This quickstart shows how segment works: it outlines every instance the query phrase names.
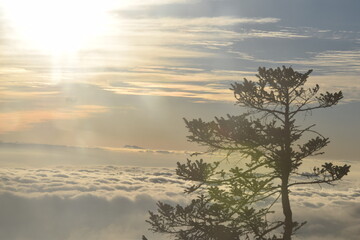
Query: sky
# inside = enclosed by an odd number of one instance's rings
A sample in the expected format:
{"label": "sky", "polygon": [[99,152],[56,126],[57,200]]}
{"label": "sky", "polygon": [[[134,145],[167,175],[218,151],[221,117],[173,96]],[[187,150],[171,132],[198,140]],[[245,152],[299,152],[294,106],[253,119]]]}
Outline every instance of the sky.
{"label": "sky", "polygon": [[[304,125],[317,124],[316,129],[332,141],[325,150],[326,154],[312,161],[331,160],[352,165],[350,180],[335,189],[321,189],[325,194],[319,194],[319,189],[305,188],[294,193],[295,209],[308,209],[300,214],[320,223],[310,225],[314,235],[303,235],[307,240],[323,239],[316,232],[323,234],[330,226],[338,234],[332,239],[351,239],[359,233],[355,226],[360,220],[359,192],[360,186],[356,178],[360,175],[359,154],[360,128],[358,123],[360,118],[360,3],[356,0],[298,0],[294,1],[276,0],[104,0],[100,1],[70,0],[0,0],[0,165],[1,169],[0,200],[1,211],[9,211],[0,220],[1,238],[37,240],[52,238],[62,240],[103,239],[137,239],[147,227],[143,220],[147,210],[153,208],[156,200],[185,201],[178,181],[171,170],[178,161],[185,161],[191,152],[204,149],[186,140],[187,132],[183,119],[201,118],[208,120],[228,114],[239,114],[246,111],[236,105],[230,87],[231,83],[247,78],[254,80],[259,65],[266,67],[291,66],[301,73],[313,68],[308,84],[319,84],[322,91],[343,91],[345,97],[340,104],[330,109],[315,111],[299,122]],[[85,209],[73,209],[84,202],[84,207],[104,209],[102,218],[92,221],[99,213],[94,210],[85,215]],[[326,207],[343,209],[342,215],[335,222]],[[71,214],[60,209],[71,209],[78,211],[79,219],[73,219]],[[116,180],[106,180],[106,175],[124,173]],[[161,173],[165,174],[165,179],[150,181]],[[349,230],[341,231],[334,227],[347,225]],[[88,234],[95,225],[97,234]],[[60,222],[61,226],[55,234],[55,225]],[[121,216],[109,214],[110,209]],[[26,223],[33,218],[32,227]],[[138,175],[147,177],[137,180]]]}

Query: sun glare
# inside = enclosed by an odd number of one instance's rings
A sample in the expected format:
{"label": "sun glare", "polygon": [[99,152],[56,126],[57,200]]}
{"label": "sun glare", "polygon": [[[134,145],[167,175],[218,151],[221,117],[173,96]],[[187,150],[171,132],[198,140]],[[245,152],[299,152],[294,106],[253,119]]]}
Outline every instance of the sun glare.
{"label": "sun glare", "polygon": [[2,4],[5,15],[8,19],[14,31],[21,43],[37,49],[55,54],[72,53],[90,44],[92,40],[106,31],[107,25],[107,12],[110,6],[102,1],[70,0],[34,0],[30,1],[16,0],[4,0]]}

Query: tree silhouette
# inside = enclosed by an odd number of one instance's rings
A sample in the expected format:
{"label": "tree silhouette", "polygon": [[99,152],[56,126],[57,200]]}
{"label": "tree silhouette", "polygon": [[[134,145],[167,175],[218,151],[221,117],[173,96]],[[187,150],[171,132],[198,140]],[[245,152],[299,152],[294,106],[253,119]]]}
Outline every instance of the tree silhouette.
{"label": "tree silhouette", "polygon": [[[333,184],[349,172],[350,166],[346,165],[341,166],[325,163],[320,167],[314,167],[312,174],[299,173],[298,169],[304,158],[321,154],[323,148],[329,144],[329,139],[314,130],[314,125],[302,127],[296,124],[299,115],[318,109],[334,106],[343,98],[342,92],[328,93],[319,93],[319,85],[309,88],[304,86],[312,70],[302,73],[296,72],[290,67],[275,68],[258,68],[257,81],[244,80],[231,86],[237,104],[248,109],[247,113],[237,116],[230,115],[207,122],[197,119],[189,121],[185,119],[186,126],[190,133],[188,140],[207,147],[209,152],[224,151],[227,157],[236,153],[240,159],[238,164],[233,164],[229,170],[223,167],[223,161],[208,163],[202,160],[188,161],[184,164],[178,163],[176,172],[179,177],[195,183],[184,191],[189,194],[198,195],[186,206],[174,206],[161,202],[157,204],[158,209],[156,213],[150,212],[149,223],[153,232],[172,234],[177,240],[237,240],[244,239],[273,240],[277,239],[290,240],[292,236],[304,223],[296,223],[293,219],[289,195],[291,186],[307,184]],[[284,219],[281,221],[271,217],[272,207],[280,198]],[[290,177],[294,175],[306,177],[304,181],[296,181]]]}

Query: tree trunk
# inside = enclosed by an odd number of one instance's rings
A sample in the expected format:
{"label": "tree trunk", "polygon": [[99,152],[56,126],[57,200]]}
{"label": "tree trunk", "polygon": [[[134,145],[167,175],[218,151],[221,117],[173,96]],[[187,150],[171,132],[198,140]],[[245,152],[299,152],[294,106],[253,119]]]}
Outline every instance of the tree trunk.
{"label": "tree trunk", "polygon": [[292,233],[293,227],[292,214],[289,197],[288,183],[291,170],[292,166],[291,159],[291,125],[289,116],[290,108],[289,95],[289,91],[290,90],[286,89],[286,99],[284,119],[284,154],[282,160],[282,178],[281,176],[282,183],[281,188],[283,213],[285,217],[284,224],[284,231],[283,240],[291,240]]}
{"label": "tree trunk", "polygon": [[284,229],[283,240],[291,240],[293,225],[292,216],[292,212],[290,204],[288,186],[287,188],[288,182],[288,177],[287,177],[283,179],[282,180],[281,192],[282,196],[282,203],[283,213],[285,217],[284,224]]}

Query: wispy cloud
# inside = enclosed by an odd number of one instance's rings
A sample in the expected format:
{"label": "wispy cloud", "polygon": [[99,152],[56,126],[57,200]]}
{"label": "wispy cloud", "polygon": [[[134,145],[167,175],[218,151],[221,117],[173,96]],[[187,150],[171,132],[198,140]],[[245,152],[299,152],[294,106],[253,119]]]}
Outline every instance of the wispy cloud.
{"label": "wispy cloud", "polygon": [[360,49],[353,49],[355,50],[334,51],[332,50],[316,52],[307,52],[307,58],[299,58],[283,60],[271,59],[260,58],[250,54],[244,52],[236,51],[229,51],[232,53],[236,54],[238,58],[250,61],[257,62],[261,62],[271,64],[276,64],[304,66],[310,67],[316,69],[316,73],[325,73],[335,75],[356,75],[360,70]]}
{"label": "wispy cloud", "polygon": [[0,126],[0,133],[4,133],[23,130],[31,127],[36,124],[52,120],[64,120],[84,118],[88,117],[92,114],[107,112],[107,108],[103,106],[89,105],[81,105],[71,109],[67,109],[41,110],[22,111],[2,112],[0,114],[0,119],[2,119]]}
{"label": "wispy cloud", "polygon": [[158,96],[179,97],[196,99],[200,100],[217,101],[233,101],[233,98],[228,90],[226,85],[221,85],[221,87],[217,87],[216,84],[211,83],[202,85],[186,84],[181,84],[154,82],[131,82],[121,87],[112,87],[110,86],[104,89],[120,94]]}
{"label": "wispy cloud", "polygon": [[34,98],[44,96],[50,96],[59,95],[59,92],[57,91],[19,91],[5,90],[1,90],[0,88],[0,100],[3,99],[9,100],[12,99],[18,99],[16,100],[27,98]]}
{"label": "wispy cloud", "polygon": [[164,154],[175,154],[184,155],[190,153],[186,151],[173,150],[157,149],[148,149],[134,145],[125,145],[125,146],[121,148],[117,147],[97,147],[97,148],[109,151],[118,152],[130,152],[145,153]]}
{"label": "wispy cloud", "polygon": [[[308,53],[311,57],[307,59],[302,59],[292,60],[286,61],[290,64],[297,64],[313,66],[324,73],[329,73],[329,71],[334,74],[334,73],[340,75],[340,74],[355,75],[360,73],[360,49],[353,49],[355,50],[332,51],[330,50],[322,52],[316,53]],[[322,70],[321,68],[325,68]]]}
{"label": "wispy cloud", "polygon": [[185,18],[164,17],[160,18],[136,18],[132,19],[130,18],[126,19],[122,19],[121,23],[124,26],[135,27],[135,29],[140,26],[146,26],[151,27],[145,30],[159,29],[166,30],[179,30],[173,27],[185,28],[190,30],[193,26],[196,30],[196,28],[201,27],[212,26],[216,27],[225,26],[229,26],[237,24],[263,24],[276,23],[281,20],[277,18],[245,18],[229,17],[223,16],[225,17],[207,17]]}
{"label": "wispy cloud", "polygon": [[[102,75],[94,82],[104,89],[119,94],[142,95],[168,96],[190,98],[211,101],[234,101],[233,97],[229,89],[231,82],[240,81],[245,77],[254,76],[255,72],[251,72],[230,70],[222,70],[206,71],[202,69],[197,69],[193,72],[191,68],[184,70],[184,68],[159,68],[150,66],[139,69],[135,69],[132,71],[114,72]],[[109,81],[110,76],[113,80]]]}
{"label": "wispy cloud", "polygon": [[[30,65],[22,64],[26,68],[17,68],[8,63],[3,70],[4,74],[11,74],[13,80],[19,83],[24,78],[47,84],[76,81],[85,81],[117,94],[169,96],[195,99],[197,101],[233,101],[228,91],[229,83],[240,80],[250,74],[242,75],[249,67],[240,69],[236,75],[235,63],[230,62],[243,61],[250,62],[250,65],[267,63],[272,64],[294,64],[321,68],[332,67],[338,69],[346,64],[350,70],[355,70],[359,67],[357,55],[343,55],[343,61],[335,60],[340,53],[332,52],[320,54],[313,58],[301,59],[295,59],[284,62],[274,59],[264,59],[251,54],[238,51],[235,45],[242,41],[252,41],[249,39],[280,39],[311,38],[316,31],[312,29],[300,29],[285,27],[264,27],[280,23],[280,18],[246,18],[225,16],[184,18],[168,17],[153,18],[149,17],[122,17],[121,12],[115,18],[112,26],[117,31],[111,31],[106,35],[99,38],[100,43],[106,40],[106,44],[96,43],[81,50],[73,60],[69,61],[65,58],[45,67],[46,56],[41,55],[38,60],[33,61]],[[9,88],[2,90],[7,99],[22,97],[39,97],[43,95],[58,94],[54,91],[44,92],[27,92],[16,91]],[[28,61],[17,53],[16,58],[19,62]],[[217,66],[226,59],[230,67]],[[9,51],[7,58],[14,59],[14,55]]]}

